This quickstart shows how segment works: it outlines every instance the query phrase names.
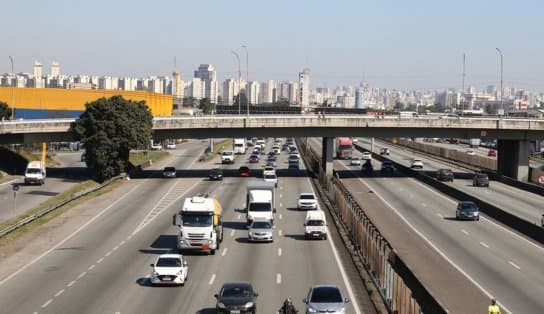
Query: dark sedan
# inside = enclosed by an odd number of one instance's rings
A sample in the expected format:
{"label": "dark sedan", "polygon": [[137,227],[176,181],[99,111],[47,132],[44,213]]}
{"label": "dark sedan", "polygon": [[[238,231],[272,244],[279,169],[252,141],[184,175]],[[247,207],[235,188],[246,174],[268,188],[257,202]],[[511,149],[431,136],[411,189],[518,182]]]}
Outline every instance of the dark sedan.
{"label": "dark sedan", "polygon": [[223,178],[223,173],[221,169],[219,168],[214,168],[210,170],[209,177],[210,180],[222,180]]}
{"label": "dark sedan", "polygon": [[456,219],[461,220],[479,220],[479,209],[477,205],[473,202],[471,201],[460,201],[458,204],[456,212]]}
{"label": "dark sedan", "polygon": [[241,166],[239,169],[239,175],[242,177],[250,177],[250,169],[246,166]]}
{"label": "dark sedan", "polygon": [[257,155],[251,155],[249,158],[249,163],[258,163],[260,159],[261,158]]}
{"label": "dark sedan", "polygon": [[256,313],[256,303],[258,294],[253,289],[252,285],[247,282],[234,282],[230,283],[225,283],[221,288],[219,293],[214,295],[217,300],[216,309],[217,313],[242,313],[240,314]]}

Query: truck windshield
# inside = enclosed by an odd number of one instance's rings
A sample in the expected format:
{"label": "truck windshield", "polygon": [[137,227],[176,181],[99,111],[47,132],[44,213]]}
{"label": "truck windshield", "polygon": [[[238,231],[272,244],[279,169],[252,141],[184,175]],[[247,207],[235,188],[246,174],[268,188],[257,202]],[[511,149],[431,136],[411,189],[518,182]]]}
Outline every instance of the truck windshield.
{"label": "truck windshield", "polygon": [[26,172],[30,174],[40,173],[42,171],[38,168],[28,168]]}
{"label": "truck windshield", "polygon": [[195,214],[188,215],[184,215],[182,214],[183,227],[184,226],[203,227],[212,225],[212,216],[210,215],[193,215]]}
{"label": "truck windshield", "polygon": [[249,211],[258,212],[268,212],[272,211],[271,204],[269,203],[250,203],[249,207]]}
{"label": "truck windshield", "polygon": [[352,149],[352,145],[340,145],[339,148],[341,150],[350,150]]}

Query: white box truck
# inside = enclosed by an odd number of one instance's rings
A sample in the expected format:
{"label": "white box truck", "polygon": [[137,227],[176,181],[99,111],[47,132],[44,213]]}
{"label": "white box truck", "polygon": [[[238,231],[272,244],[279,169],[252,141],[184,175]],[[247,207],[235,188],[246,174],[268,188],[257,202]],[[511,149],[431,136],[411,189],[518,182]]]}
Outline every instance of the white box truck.
{"label": "white box truck", "polygon": [[218,250],[223,239],[222,208],[218,200],[214,198],[202,195],[190,197],[185,199],[181,211],[173,216],[173,225],[178,226],[179,230],[177,241],[177,246],[179,251],[187,250],[208,252],[213,255]]}
{"label": "white box truck", "polygon": [[248,227],[255,220],[268,220],[273,223],[276,211],[275,204],[275,185],[273,182],[259,181],[254,180],[248,182],[246,186],[247,190],[246,197],[246,218]]}
{"label": "white box truck", "polygon": [[245,154],[246,152],[246,142],[244,138],[235,138],[234,141],[233,146],[233,150],[235,154]]}
{"label": "white box truck", "polygon": [[25,169],[24,183],[27,184],[36,184],[43,185],[45,181],[46,175],[46,170],[45,165],[46,164],[41,161],[30,161],[27,166],[26,171]]}

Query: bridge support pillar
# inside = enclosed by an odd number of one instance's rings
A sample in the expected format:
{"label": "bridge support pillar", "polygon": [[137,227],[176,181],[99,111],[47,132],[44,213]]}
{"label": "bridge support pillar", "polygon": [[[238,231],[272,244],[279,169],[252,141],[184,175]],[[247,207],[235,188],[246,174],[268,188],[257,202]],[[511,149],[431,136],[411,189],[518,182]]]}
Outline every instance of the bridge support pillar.
{"label": "bridge support pillar", "polygon": [[332,176],[333,172],[333,164],[334,142],[334,138],[332,137],[323,137],[322,140],[322,160],[323,170],[327,176]]}
{"label": "bridge support pillar", "polygon": [[530,141],[510,140],[498,140],[497,145],[497,170],[499,174],[513,178],[519,181],[527,182],[529,174],[529,159]]}

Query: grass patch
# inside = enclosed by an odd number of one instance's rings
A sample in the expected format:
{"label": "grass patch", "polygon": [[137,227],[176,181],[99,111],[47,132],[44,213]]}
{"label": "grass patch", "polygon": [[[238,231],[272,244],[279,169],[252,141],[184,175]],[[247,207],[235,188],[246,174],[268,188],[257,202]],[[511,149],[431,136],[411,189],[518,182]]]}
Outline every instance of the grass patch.
{"label": "grass patch", "polygon": [[140,151],[136,152],[130,152],[130,155],[129,160],[134,166],[138,166],[150,160],[154,161],[152,162],[157,162],[163,159],[169,155],[169,152],[163,151]]}
{"label": "grass patch", "polygon": [[[77,205],[88,201],[93,198],[109,192],[123,183],[123,180],[116,180],[116,181],[100,189],[90,193],[80,198],[68,203],[45,215],[17,229],[1,238],[0,239],[0,248],[15,238],[49,221]],[[3,222],[0,226],[0,230],[12,224],[16,221],[36,213],[40,210],[51,206],[67,198],[76,193],[97,185],[99,184],[92,180],[87,180],[56,196],[51,198],[23,215],[11,220]]]}
{"label": "grass patch", "polygon": [[214,153],[210,153],[209,146],[199,160],[201,162],[209,161],[209,160],[213,159],[216,154],[221,154],[224,150],[228,150],[232,149],[233,145],[233,139],[228,139],[215,143],[214,141],[213,149]]}

